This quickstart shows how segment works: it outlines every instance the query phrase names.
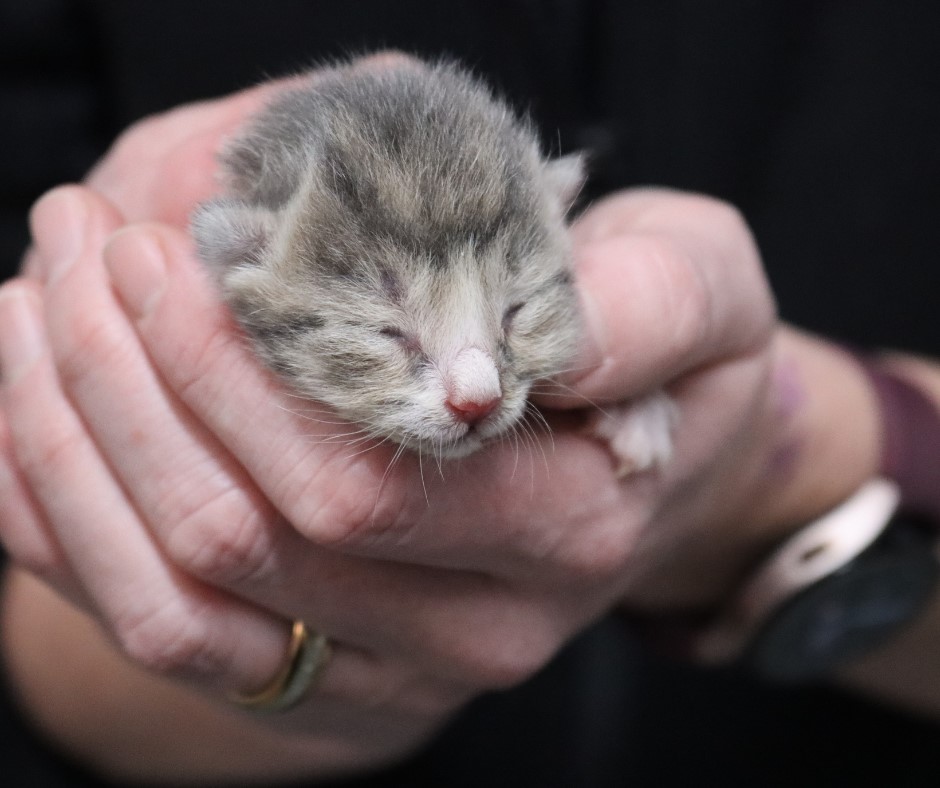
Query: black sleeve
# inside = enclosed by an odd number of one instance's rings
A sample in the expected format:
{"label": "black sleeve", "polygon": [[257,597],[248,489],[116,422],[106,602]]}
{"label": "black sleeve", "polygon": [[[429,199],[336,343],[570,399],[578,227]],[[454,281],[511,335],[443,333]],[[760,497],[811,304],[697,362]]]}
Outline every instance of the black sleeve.
{"label": "black sleeve", "polygon": [[[216,95],[329,58],[384,47],[462,58],[533,115],[550,150],[588,149],[591,162],[591,198],[634,184],[658,184],[715,194],[738,205],[754,230],[785,319],[853,343],[904,347],[940,355],[936,226],[940,208],[940,5],[915,0],[834,2],[718,0],[584,0],[400,0],[360,0],[343,3],[254,0],[0,0],[0,276],[13,273],[26,240],[26,212],[31,201],[52,184],[79,178],[127,123],[182,102]],[[936,786],[939,725],[827,689],[767,687],[735,671],[704,672],[659,659],[641,649],[618,620],[610,620],[588,633],[527,685],[473,703],[432,747],[399,768],[353,782],[361,786],[691,786]],[[0,749],[6,785],[71,786],[93,783],[30,731],[7,693],[0,704]]]}

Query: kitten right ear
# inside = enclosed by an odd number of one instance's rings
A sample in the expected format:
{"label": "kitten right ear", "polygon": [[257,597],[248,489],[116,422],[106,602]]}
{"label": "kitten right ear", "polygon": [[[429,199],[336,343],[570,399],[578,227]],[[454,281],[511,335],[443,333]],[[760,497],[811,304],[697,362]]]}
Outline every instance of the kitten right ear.
{"label": "kitten right ear", "polygon": [[235,266],[255,266],[261,263],[264,253],[269,246],[275,230],[275,214],[266,208],[254,207],[230,198],[220,198],[205,203],[198,207],[191,220],[191,231],[201,258],[220,273]]}
{"label": "kitten right ear", "polygon": [[575,153],[547,161],[544,166],[548,186],[558,199],[564,211],[568,211],[574,203],[586,180],[586,168],[585,155],[581,153]]}

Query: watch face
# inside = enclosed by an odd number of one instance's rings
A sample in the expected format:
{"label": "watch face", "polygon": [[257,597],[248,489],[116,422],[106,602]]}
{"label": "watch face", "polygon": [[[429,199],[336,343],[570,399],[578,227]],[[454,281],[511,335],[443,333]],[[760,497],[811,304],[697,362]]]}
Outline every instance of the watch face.
{"label": "watch face", "polygon": [[778,680],[803,680],[826,674],[840,664],[871,650],[913,619],[931,596],[938,574],[938,567],[929,543],[903,535],[875,545],[841,570],[823,579],[788,601],[772,618],[754,641],[746,659],[761,675]]}

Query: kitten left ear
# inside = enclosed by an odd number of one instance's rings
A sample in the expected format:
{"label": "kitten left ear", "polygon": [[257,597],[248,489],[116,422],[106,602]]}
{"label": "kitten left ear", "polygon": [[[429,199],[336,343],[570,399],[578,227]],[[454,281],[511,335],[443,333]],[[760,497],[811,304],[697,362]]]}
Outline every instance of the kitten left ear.
{"label": "kitten left ear", "polygon": [[191,230],[199,252],[203,260],[211,265],[219,274],[235,266],[258,265],[272,238],[275,226],[275,216],[271,211],[228,198],[220,198],[201,205],[194,214],[191,221]]}
{"label": "kitten left ear", "polygon": [[545,165],[544,170],[548,187],[555,194],[565,211],[569,210],[586,182],[585,161],[585,156],[579,152],[548,161]]}

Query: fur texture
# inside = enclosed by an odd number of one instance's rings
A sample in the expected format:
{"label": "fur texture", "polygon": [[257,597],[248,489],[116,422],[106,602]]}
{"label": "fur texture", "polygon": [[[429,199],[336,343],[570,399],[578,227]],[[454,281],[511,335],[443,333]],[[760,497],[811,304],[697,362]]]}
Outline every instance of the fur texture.
{"label": "fur texture", "polygon": [[[327,404],[375,436],[440,456],[463,456],[507,431],[522,417],[532,382],[560,373],[573,360],[581,326],[572,282],[565,216],[582,182],[580,159],[573,157],[551,161],[542,158],[534,131],[474,77],[453,64],[408,62],[381,68],[354,61],[311,76],[305,84],[282,95],[248,125],[226,149],[222,159],[225,195],[200,207],[191,226],[201,257],[215,270],[227,300],[264,359],[301,395]],[[480,418],[460,417],[472,409]]]}

